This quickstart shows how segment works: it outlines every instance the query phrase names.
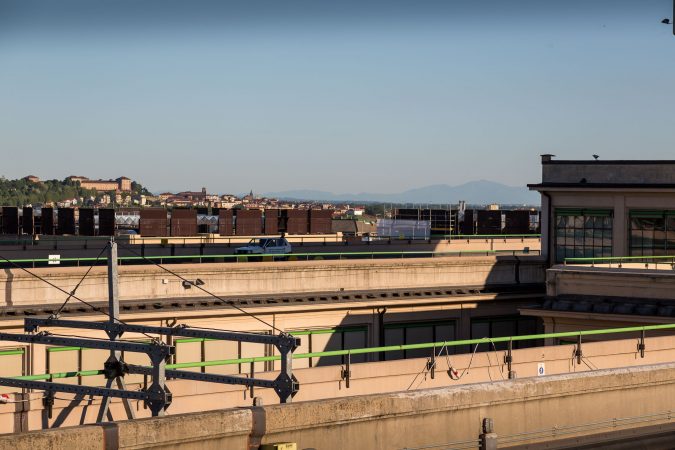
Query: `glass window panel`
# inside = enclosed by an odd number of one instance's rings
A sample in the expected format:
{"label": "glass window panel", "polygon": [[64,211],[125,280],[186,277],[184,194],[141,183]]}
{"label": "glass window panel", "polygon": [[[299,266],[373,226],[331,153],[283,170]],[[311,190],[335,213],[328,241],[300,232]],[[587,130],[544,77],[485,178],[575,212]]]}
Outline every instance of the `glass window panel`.
{"label": "glass window panel", "polygon": [[485,321],[472,321],[471,326],[471,339],[477,339],[486,337],[490,337],[490,326],[489,322]]}
{"label": "glass window panel", "polygon": [[584,257],[583,248],[583,246],[579,246],[574,248],[574,257],[579,258]]}
{"label": "glass window panel", "polygon": [[573,227],[576,228],[580,229],[584,227],[584,220],[583,216],[574,216]]}
{"label": "glass window panel", "polygon": [[604,228],[605,217],[598,216],[596,217],[595,218],[595,223],[594,227],[596,228],[600,228],[600,229]]}
{"label": "glass window panel", "polygon": [[557,246],[556,249],[556,261],[559,262],[563,262],[565,257],[565,247],[563,246]]}
{"label": "glass window panel", "polygon": [[[537,327],[538,319],[534,318],[519,318],[517,323],[518,329],[518,335],[528,335],[537,334],[538,330]],[[529,340],[527,341],[518,341],[516,347],[517,348],[526,348],[544,344],[535,340]]]}
{"label": "glass window panel", "polygon": [[[433,326],[429,326],[427,327],[410,327],[406,329],[406,344],[428,343],[433,341]],[[431,349],[417,349],[406,351],[406,358],[415,358],[428,357],[431,353]]]}
{"label": "glass window panel", "polygon": [[658,231],[663,231],[665,228],[665,222],[663,218],[658,218],[660,219],[653,219],[654,222],[653,223],[654,229]]}
{"label": "glass window panel", "polygon": [[584,230],[582,229],[578,229],[580,230],[575,230],[574,240],[574,244],[578,246],[582,246],[584,241]]}
{"label": "glass window panel", "polygon": [[[404,328],[385,328],[385,346],[400,345],[404,344]],[[403,351],[392,351],[390,352],[385,352],[385,360],[403,359]]]}
{"label": "glass window panel", "polygon": [[664,256],[667,254],[665,248],[654,248],[653,251],[653,255],[656,256]]}
{"label": "glass window panel", "polygon": [[456,339],[455,326],[454,323],[435,325],[435,341],[439,342],[444,341],[451,341]]}
{"label": "glass window panel", "polygon": [[592,216],[586,216],[584,219],[584,227],[587,228],[593,228],[594,226],[594,217]]}
{"label": "glass window panel", "polygon": [[613,228],[612,227],[612,217],[605,217],[604,216],[603,221],[604,228],[609,229]]}
{"label": "glass window panel", "polygon": [[566,246],[565,249],[565,257],[567,258],[571,258],[576,257],[575,251],[575,247],[573,246]]}
{"label": "glass window panel", "polygon": [[591,228],[587,229],[584,232],[585,243],[588,245],[592,245],[593,241],[594,230]]}
{"label": "glass window panel", "polygon": [[654,247],[658,249],[665,249],[665,241],[666,235],[665,231],[659,230],[658,230],[654,232]]}
{"label": "glass window panel", "polygon": [[[349,331],[344,333],[344,349],[349,349],[362,348],[367,347],[367,335],[366,331]],[[351,355],[351,362],[358,363],[362,362],[366,362],[367,354],[360,354],[356,355]]]}

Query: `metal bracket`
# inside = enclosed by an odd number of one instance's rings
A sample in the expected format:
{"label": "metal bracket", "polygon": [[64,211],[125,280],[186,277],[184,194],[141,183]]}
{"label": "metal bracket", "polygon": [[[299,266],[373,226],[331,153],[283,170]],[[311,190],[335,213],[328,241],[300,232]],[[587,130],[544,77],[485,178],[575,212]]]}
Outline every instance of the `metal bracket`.
{"label": "metal bracket", "polygon": [[430,375],[431,379],[435,379],[436,356],[436,348],[435,345],[432,349],[432,353],[426,364],[426,370],[430,372]]}
{"label": "metal bracket", "polygon": [[513,341],[509,339],[507,353],[504,357],[504,363],[507,364],[508,374],[508,379],[514,379],[516,378],[516,374],[512,369],[513,358],[512,354],[513,346]]}
{"label": "metal bracket", "polygon": [[576,357],[577,364],[580,365],[582,361],[583,354],[581,344],[582,346],[582,337],[580,333],[577,338],[577,345],[574,352],[574,356]]}
{"label": "metal bracket", "polygon": [[52,419],[53,415],[54,397],[54,395],[52,391],[47,391],[44,395],[42,402],[47,411],[47,415],[49,419]]}
{"label": "metal bracket", "polygon": [[341,370],[341,379],[346,381],[345,382],[345,386],[346,388],[350,388],[351,369],[351,352],[346,355],[345,367]]}
{"label": "metal bracket", "polygon": [[639,351],[641,359],[645,357],[645,351],[646,347],[645,342],[645,332],[646,331],[642,330],[640,340],[637,346],[637,350]]}
{"label": "metal bracket", "polygon": [[106,379],[114,379],[120,377],[124,377],[129,371],[129,367],[125,362],[118,359],[112,355],[104,363],[103,375],[104,375]]}

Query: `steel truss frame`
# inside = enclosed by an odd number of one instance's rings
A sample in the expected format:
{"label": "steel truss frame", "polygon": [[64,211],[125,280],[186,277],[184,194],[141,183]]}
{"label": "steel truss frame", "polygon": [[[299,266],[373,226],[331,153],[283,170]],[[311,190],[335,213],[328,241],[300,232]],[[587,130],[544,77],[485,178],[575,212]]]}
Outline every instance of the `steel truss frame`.
{"label": "steel truss frame", "polygon": [[[275,380],[265,380],[246,377],[209,374],[178,370],[166,370],[166,377],[170,379],[181,379],[228,384],[236,384],[251,387],[260,387],[273,388],[279,397],[281,403],[287,403],[299,389],[299,385],[292,373],[292,353],[300,344],[300,339],[287,334],[269,335],[212,330],[195,329],[188,326],[167,327],[105,322],[87,322],[49,317],[24,319],[24,327],[26,332],[37,332],[41,327],[50,326],[85,329],[102,330],[120,336],[126,332],[157,334],[165,336],[199,338],[268,344],[274,345],[278,350],[281,356],[281,368],[280,373]],[[148,374],[149,368],[141,366],[129,366],[129,373]]]}
{"label": "steel truss frame", "polygon": [[[0,333],[0,340],[27,343],[78,347],[109,350],[111,354],[104,364],[103,373],[107,381],[105,387],[98,387],[0,377],[0,385],[4,386],[45,391],[44,403],[51,419],[55,392],[77,394],[71,405],[79,403],[84,396],[99,396],[103,397],[97,418],[97,423],[112,418],[109,408],[110,398],[121,398],[128,418],[133,420],[136,416],[129,400],[143,400],[149,407],[153,416],[161,416],[171,403],[171,394],[165,383],[166,379],[180,379],[227,384],[231,384],[274,389],[282,403],[290,402],[299,389],[299,384],[292,373],[292,353],[300,344],[300,340],[288,334],[270,335],[191,328],[187,326],[167,327],[149,326],[123,323],[119,319],[118,279],[117,266],[117,245],[112,238],[109,244],[108,263],[109,320],[100,322],[87,322],[75,320],[61,319],[57,316],[25,318],[24,325],[25,334]],[[251,377],[201,373],[179,370],[166,370],[167,358],[175,353],[175,347],[154,339],[149,344],[119,340],[124,333],[139,333],[257,343],[274,345],[281,355],[281,371],[275,380],[268,380]],[[105,331],[109,339],[58,336],[38,329],[50,326]],[[148,375],[152,377],[152,383],[148,388],[140,391],[127,391],[124,382],[124,376],[128,373]],[[150,357],[151,366],[128,365],[121,358],[122,351],[144,353]],[[72,407],[62,413],[54,426],[61,424]],[[111,388],[114,381],[118,389]]]}

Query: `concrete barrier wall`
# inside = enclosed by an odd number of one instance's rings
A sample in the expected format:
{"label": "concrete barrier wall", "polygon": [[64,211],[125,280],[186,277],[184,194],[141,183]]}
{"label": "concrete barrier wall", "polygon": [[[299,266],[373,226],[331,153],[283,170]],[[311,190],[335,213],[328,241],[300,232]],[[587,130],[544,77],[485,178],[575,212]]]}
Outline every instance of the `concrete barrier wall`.
{"label": "concrete barrier wall", "polygon": [[[474,354],[446,355],[436,348],[437,359],[434,376],[426,369],[428,358],[352,364],[349,389],[341,373],[345,365],[339,365],[300,369],[293,371],[302,386],[293,402],[319,400],[371,394],[456,386],[509,379],[508,368],[504,363],[505,351],[487,351]],[[637,339],[584,343],[582,348],[584,356],[582,363],[577,365],[574,355],[575,345],[565,345],[514,350],[512,369],[518,378],[537,377],[540,364],[546,375],[586,372],[592,370],[675,362],[675,341],[670,337],[647,337],[645,357],[641,358],[637,350]],[[13,404],[0,405],[0,433],[35,430],[58,424],[68,426],[78,425],[83,417],[85,423],[94,423],[101,398],[71,403],[72,394],[60,394],[54,405],[52,419],[48,419],[38,391],[32,394],[12,395]],[[173,380],[168,383],[174,398],[168,412],[169,416],[228,407],[247,407],[253,403],[246,387],[203,383],[181,380]],[[256,388],[254,395],[262,399],[266,405],[278,404],[278,398],[272,390]],[[112,406],[113,417],[117,419],[125,417],[121,402],[113,399]],[[132,405],[138,417],[149,417],[149,412],[141,403],[133,400]],[[278,372],[258,373],[259,378],[274,379]],[[452,379],[447,372],[452,368],[458,372],[462,379]],[[141,385],[129,384],[128,389],[141,389]]]}
{"label": "concrete barrier wall", "polygon": [[[324,261],[257,263],[219,263],[166,265],[172,270],[189,280],[201,279],[209,291],[221,296],[236,295],[318,292],[424,287],[506,285],[517,283],[541,283],[544,279],[544,262],[538,257],[446,257],[413,259]],[[120,266],[119,296],[121,300],[190,297],[203,297],[204,293],[196,289],[184,289],[181,280],[155,266]],[[0,306],[40,305],[63,302],[64,294],[26,272],[16,269],[0,270]],[[76,292],[79,298],[89,301],[101,301],[107,298],[107,276],[105,267],[95,267]],[[68,292],[81,280],[86,268],[43,268],[31,271]]]}
{"label": "concrete barrier wall", "polygon": [[675,273],[672,269],[664,270],[644,269],[644,265],[626,264],[622,268],[602,266],[598,267],[567,265],[557,265],[548,270],[546,275],[547,295],[551,296],[566,295],[593,295],[609,297],[672,299],[675,288]]}
{"label": "concrete barrier wall", "polygon": [[[548,441],[562,437],[554,432],[571,426],[607,422],[608,431],[645,425],[611,420],[629,417],[646,417],[664,412],[662,419],[652,419],[652,424],[670,421],[665,413],[671,410],[675,396],[675,364],[667,364],[521,379],[424,390],[391,393],[259,407],[223,410],[121,422],[113,424],[0,436],[0,449],[18,450],[39,448],[144,449],[239,449],[256,448],[259,443],[296,442],[299,449],[399,449],[435,445],[452,448],[451,443],[464,442],[477,448],[483,418],[493,418],[496,435],[502,438],[538,430],[551,430],[550,435],[539,439]],[[584,428],[561,436],[567,438],[597,432],[597,428]]]}

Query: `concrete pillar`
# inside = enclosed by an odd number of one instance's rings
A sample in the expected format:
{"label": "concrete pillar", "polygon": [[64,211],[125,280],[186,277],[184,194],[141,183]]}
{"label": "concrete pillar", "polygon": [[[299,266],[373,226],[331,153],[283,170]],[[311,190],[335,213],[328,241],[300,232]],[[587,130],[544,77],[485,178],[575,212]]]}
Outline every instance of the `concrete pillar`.
{"label": "concrete pillar", "polygon": [[480,450],[497,450],[498,446],[497,445],[497,433],[487,433],[485,434],[481,434],[480,439]]}
{"label": "concrete pillar", "polygon": [[550,203],[549,197],[541,193],[541,214],[540,218],[541,232],[541,254],[544,258],[548,259],[550,252],[555,251],[552,249],[553,241],[551,234],[551,225],[549,219],[552,206]]}
{"label": "concrete pillar", "polygon": [[625,206],[625,195],[618,194],[614,196],[614,211],[612,240],[612,252],[613,256],[629,256],[628,241],[628,212]]}

